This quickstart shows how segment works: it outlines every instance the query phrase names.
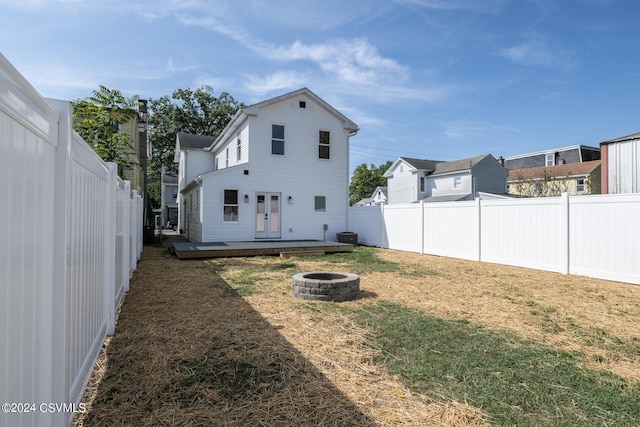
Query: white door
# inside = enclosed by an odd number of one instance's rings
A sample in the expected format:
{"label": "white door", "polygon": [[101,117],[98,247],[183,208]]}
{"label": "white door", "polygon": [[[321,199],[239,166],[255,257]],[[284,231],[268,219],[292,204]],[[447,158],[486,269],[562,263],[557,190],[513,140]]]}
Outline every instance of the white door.
{"label": "white door", "polygon": [[264,238],[277,239],[281,237],[280,225],[281,223],[281,200],[280,193],[256,193],[256,221],[255,238]]}

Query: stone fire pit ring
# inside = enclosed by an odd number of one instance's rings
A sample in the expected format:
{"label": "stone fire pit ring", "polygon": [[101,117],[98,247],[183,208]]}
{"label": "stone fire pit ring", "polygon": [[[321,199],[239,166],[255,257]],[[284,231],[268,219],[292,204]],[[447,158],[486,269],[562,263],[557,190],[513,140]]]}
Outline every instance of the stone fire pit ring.
{"label": "stone fire pit ring", "polygon": [[319,271],[317,272],[304,272],[293,275],[292,280],[292,292],[294,298],[308,300],[340,302],[355,300],[359,295],[359,285],[360,279],[358,275],[344,272],[333,272]]}

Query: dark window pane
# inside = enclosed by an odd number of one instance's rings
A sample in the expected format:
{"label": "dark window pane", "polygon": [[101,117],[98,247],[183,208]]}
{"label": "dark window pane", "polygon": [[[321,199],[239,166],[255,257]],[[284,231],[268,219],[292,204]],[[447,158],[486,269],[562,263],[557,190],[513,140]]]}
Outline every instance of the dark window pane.
{"label": "dark window pane", "polygon": [[324,159],[329,159],[330,157],[330,147],[327,145],[320,145],[319,148],[319,158]]}
{"label": "dark window pane", "polygon": [[237,190],[224,190],[224,203],[225,205],[230,204],[238,204],[237,200],[238,192]]}
{"label": "dark window pane", "polygon": [[272,138],[277,139],[284,139],[284,126],[282,125],[272,125]]}
{"label": "dark window pane", "polygon": [[284,141],[278,140],[272,140],[272,154],[283,155],[284,155]]}
{"label": "dark window pane", "polygon": [[330,132],[324,131],[319,131],[319,143],[322,144],[330,144]]}

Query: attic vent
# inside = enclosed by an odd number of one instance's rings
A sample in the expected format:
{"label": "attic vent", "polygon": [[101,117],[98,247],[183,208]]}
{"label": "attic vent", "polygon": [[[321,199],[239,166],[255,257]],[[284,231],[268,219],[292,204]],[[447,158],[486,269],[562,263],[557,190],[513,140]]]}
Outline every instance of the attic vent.
{"label": "attic vent", "polygon": [[302,108],[306,108],[306,102],[304,101],[299,101],[299,107]]}

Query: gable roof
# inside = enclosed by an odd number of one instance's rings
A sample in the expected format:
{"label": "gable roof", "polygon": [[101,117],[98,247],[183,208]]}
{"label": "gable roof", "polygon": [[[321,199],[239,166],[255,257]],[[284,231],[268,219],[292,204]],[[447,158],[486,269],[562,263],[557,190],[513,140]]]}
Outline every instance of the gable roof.
{"label": "gable roof", "polygon": [[386,186],[377,186],[373,193],[372,194],[372,198],[378,191],[384,195],[386,197],[388,197],[388,187]]}
{"label": "gable roof", "polygon": [[637,139],[640,139],[640,132],[639,132],[637,133],[636,133],[613,139],[602,142],[599,144],[608,144],[613,143],[620,142]]}
{"label": "gable roof", "polygon": [[430,173],[434,171],[437,163],[442,163],[442,161],[429,160],[425,159],[419,159],[404,157],[398,157],[390,166],[385,172],[382,176],[387,178],[391,177],[396,167],[401,163],[405,163],[416,171],[421,171]]}
{"label": "gable roof", "polygon": [[485,159],[489,157],[493,158],[492,154],[484,154],[486,155],[481,155],[458,160],[440,163],[437,164],[433,175],[464,171],[471,169],[476,165]]}
{"label": "gable roof", "polygon": [[515,169],[509,170],[508,181],[520,181],[528,179],[542,179],[547,175],[548,175],[554,178],[560,178],[576,176],[583,176],[591,174],[601,163],[601,159],[587,162],[567,164],[545,167],[540,167],[520,169]]}
{"label": "gable roof", "polygon": [[343,128],[351,133],[356,133],[359,129],[357,125],[306,87],[248,106],[239,110],[234,116],[216,139],[209,149],[214,150],[215,146],[233,129],[238,126],[241,122],[249,116],[257,116],[260,109],[289,99],[304,95],[311,99],[332,115],[337,119],[342,122]]}

